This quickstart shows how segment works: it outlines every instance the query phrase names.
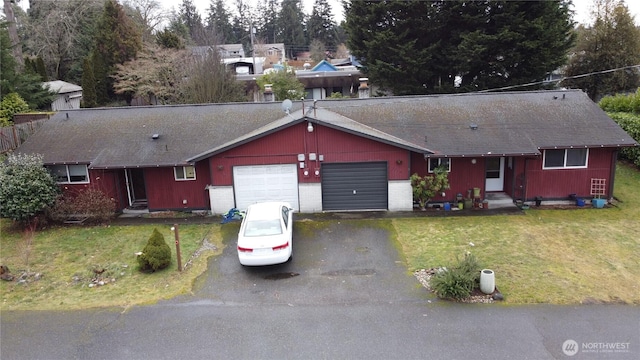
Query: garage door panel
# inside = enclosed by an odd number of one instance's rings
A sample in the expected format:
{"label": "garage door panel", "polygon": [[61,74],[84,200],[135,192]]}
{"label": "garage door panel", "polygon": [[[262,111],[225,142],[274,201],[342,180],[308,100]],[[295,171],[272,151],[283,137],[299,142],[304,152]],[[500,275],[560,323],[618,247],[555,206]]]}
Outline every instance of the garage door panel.
{"label": "garage door panel", "polygon": [[354,163],[322,164],[322,192],[323,210],[354,210],[387,209],[388,203],[387,166],[386,162],[371,162],[367,163]]}
{"label": "garage door panel", "polygon": [[297,169],[295,164],[273,165],[237,166],[233,168],[234,178],[234,192],[236,203],[236,207],[240,209],[246,209],[250,204],[265,201],[285,201],[291,204],[297,210],[299,209],[298,192]]}

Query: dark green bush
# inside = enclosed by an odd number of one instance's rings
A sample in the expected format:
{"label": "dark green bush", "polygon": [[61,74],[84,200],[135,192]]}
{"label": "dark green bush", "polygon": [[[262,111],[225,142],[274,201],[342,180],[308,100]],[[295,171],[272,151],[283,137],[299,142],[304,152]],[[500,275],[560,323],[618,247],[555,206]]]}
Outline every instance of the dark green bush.
{"label": "dark green bush", "polygon": [[[640,115],[631,113],[621,112],[623,113],[607,113],[611,118],[636,141],[640,143]],[[640,147],[628,147],[620,149],[620,158],[628,160],[632,162],[637,166],[640,167]]]}
{"label": "dark green bush", "polygon": [[154,272],[165,268],[169,266],[171,262],[171,250],[165,240],[163,235],[155,228],[147,244],[142,251],[142,254],[137,257],[140,270],[146,272]]}
{"label": "dark green bush", "polygon": [[481,268],[477,260],[474,255],[467,253],[462,261],[458,260],[458,264],[450,269],[444,268],[435,274],[430,281],[430,286],[438,296],[442,298],[463,299],[469,296],[473,290],[479,286],[479,281]]}

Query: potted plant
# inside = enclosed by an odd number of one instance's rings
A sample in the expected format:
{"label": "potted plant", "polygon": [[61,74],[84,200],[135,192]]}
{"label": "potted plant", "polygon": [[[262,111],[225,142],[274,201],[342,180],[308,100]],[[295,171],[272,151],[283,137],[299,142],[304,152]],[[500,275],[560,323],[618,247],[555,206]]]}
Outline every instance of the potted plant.
{"label": "potted plant", "polygon": [[606,202],[606,200],[601,198],[600,195],[596,195],[592,200],[592,206],[595,208],[603,208]]}
{"label": "potted plant", "polygon": [[449,188],[448,173],[448,167],[440,165],[434,169],[433,174],[421,176],[415,173],[410,177],[411,184],[413,192],[413,200],[418,203],[421,209],[425,210],[428,203],[434,196],[442,190]]}

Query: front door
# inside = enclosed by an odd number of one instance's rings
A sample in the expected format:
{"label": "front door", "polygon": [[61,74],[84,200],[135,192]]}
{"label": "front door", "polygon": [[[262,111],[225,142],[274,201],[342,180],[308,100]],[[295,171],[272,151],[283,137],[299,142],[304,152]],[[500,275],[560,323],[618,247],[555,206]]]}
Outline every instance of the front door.
{"label": "front door", "polygon": [[127,185],[127,189],[129,201],[129,206],[135,206],[137,205],[146,207],[147,203],[146,191],[144,179],[144,174],[143,169],[125,169],[125,176]]}
{"label": "front door", "polygon": [[504,191],[504,157],[496,157],[494,158],[486,158],[485,183],[485,191],[488,192]]}

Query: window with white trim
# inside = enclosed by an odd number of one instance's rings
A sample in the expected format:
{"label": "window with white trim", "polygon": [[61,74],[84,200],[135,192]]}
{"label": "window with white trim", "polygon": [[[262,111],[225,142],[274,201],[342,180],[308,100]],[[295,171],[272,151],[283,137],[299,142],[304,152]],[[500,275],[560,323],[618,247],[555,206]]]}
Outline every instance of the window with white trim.
{"label": "window with white trim", "polygon": [[195,180],[196,178],[195,167],[193,166],[180,166],[178,167],[174,167],[174,173],[175,179],[176,181]]}
{"label": "window with white trim", "polygon": [[440,166],[444,166],[447,167],[447,172],[451,172],[451,163],[450,158],[429,158],[428,161],[428,171],[429,173],[433,173],[436,167]]}
{"label": "window with white trim", "polygon": [[586,168],[588,161],[588,149],[553,149],[553,150],[544,150],[543,169],[552,169],[575,168]]}
{"label": "window with white trim", "polygon": [[88,174],[88,170],[87,165],[51,165],[46,167],[55,179],[57,183],[63,183],[67,184],[72,183],[86,184],[90,182]]}

